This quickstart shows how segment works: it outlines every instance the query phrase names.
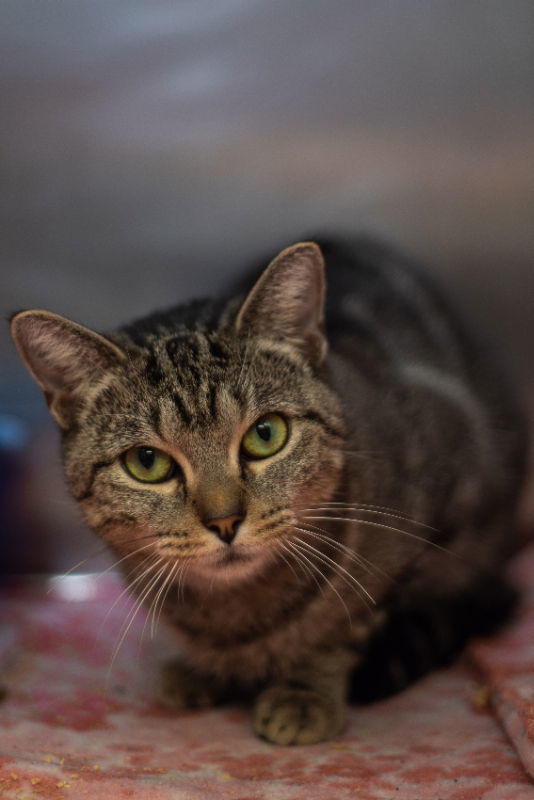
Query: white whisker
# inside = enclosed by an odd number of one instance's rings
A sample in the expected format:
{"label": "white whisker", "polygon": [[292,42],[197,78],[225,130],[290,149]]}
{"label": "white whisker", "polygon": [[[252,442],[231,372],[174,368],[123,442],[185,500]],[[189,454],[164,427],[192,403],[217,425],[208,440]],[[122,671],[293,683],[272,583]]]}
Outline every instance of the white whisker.
{"label": "white whisker", "polygon": [[149,548],[154,544],[151,542],[137,549],[117,560],[112,564],[104,570],[99,573],[96,577],[96,579],[100,579],[101,577],[117,567],[120,564],[129,558],[132,557]]}
{"label": "white whisker", "polygon": [[150,636],[152,640],[156,633],[159,619],[166,597],[178,570],[180,566],[180,562],[176,562],[176,564],[171,567],[169,574],[163,582],[154,600],[153,606],[151,628]]}
{"label": "white whisker", "polygon": [[183,568],[178,577],[178,587],[177,594],[178,602],[180,602],[181,597],[181,602],[185,602],[185,580],[187,572],[190,566],[190,563],[186,561]]}
{"label": "white whisker", "polygon": [[360,566],[369,574],[377,574],[388,579],[390,581],[394,581],[394,578],[353,549],[338,541],[316,526],[310,524],[308,525],[315,530],[294,526],[294,528],[323,541],[344,554]]}
{"label": "white whisker", "polygon": [[[301,568],[306,576],[314,581],[322,595],[324,596],[324,590],[322,585],[318,580],[315,573],[318,572],[325,582],[328,580],[321,570],[307,558],[305,554],[301,553],[300,548],[292,541],[286,541],[284,545],[284,550],[294,557],[297,563]],[[335,587],[330,584],[332,589],[335,591]]]}
{"label": "white whisker", "polygon": [[299,511],[308,512],[326,511],[334,513],[341,511],[365,512],[370,514],[381,515],[395,519],[404,520],[413,524],[439,533],[438,529],[426,523],[421,522],[398,510],[385,507],[362,504],[353,505],[346,503],[338,503],[328,502],[320,506],[314,506],[309,508],[299,509]]}
{"label": "white whisker", "polygon": [[[347,614],[350,628],[352,628],[352,620],[350,612],[344,600],[333,584],[317,565],[312,562],[302,551],[300,547],[293,541],[285,543],[288,546],[298,554],[298,558],[304,560],[314,571],[319,573],[319,574],[328,585],[338,598]],[[320,584],[318,584],[320,589],[322,590]]]}
{"label": "white whisker", "polygon": [[338,574],[340,578],[350,581],[357,591],[361,598],[361,592],[368,598],[373,605],[376,605],[376,602],[372,596],[358,580],[347,570],[333,559],[328,556],[310,544],[297,537],[296,536],[296,541],[306,548],[308,552],[312,552],[325,563],[331,565]]}
{"label": "white whisker", "polygon": [[[141,633],[138,651],[140,652],[142,645],[145,633],[149,620],[151,620],[151,639],[154,639],[154,626],[156,606],[161,593],[163,590],[170,575],[167,575],[158,589],[156,594],[152,599],[150,606],[147,610],[147,612]],[[172,573],[172,567],[171,569],[171,575]]]}
{"label": "white whisker", "polygon": [[[293,573],[298,583],[299,577],[296,571],[290,561],[283,554],[279,549],[276,554],[276,555],[280,557]],[[284,546],[284,545],[281,541],[279,546],[287,552],[288,552]]]}
{"label": "white whisker", "polygon": [[[119,632],[119,640],[114,649],[110,664],[108,670],[108,681],[109,679],[117,656],[124,640],[143,604],[164,573],[167,568],[167,563],[165,562],[155,575],[153,575],[148,579],[147,584],[136,599],[133,608],[128,612]],[[127,592],[137,583],[160,565],[165,559],[159,558],[157,562],[145,570],[142,575],[130,584],[120,596],[120,597]]]}
{"label": "white whisker", "polygon": [[403,534],[403,535],[434,547],[443,552],[451,556],[458,557],[456,553],[430,540],[399,528],[382,523],[358,519],[354,518],[342,517],[312,516],[304,516],[303,520],[326,520],[346,522],[356,523],[361,525],[374,527],[392,531]]}
{"label": "white whisker", "polygon": [[109,680],[114,663],[122,645],[133,623],[145,601],[164,574],[168,566],[166,561],[154,577],[152,577],[148,584],[144,589],[134,605],[133,609],[128,614],[119,632],[119,640],[114,650],[108,670],[108,678]]}
{"label": "white whisker", "polygon": [[[107,611],[105,616],[100,626],[99,635],[113,610],[124,596],[130,593],[132,588],[142,581],[149,574],[161,563],[163,559],[155,554],[151,554],[145,558],[137,568],[145,567],[142,573],[126,584],[125,588],[121,592]],[[154,557],[156,560],[149,563]],[[148,566],[144,566],[148,563]]]}
{"label": "white whisker", "polygon": [[[106,544],[96,550],[84,559],[78,562],[68,570],[60,576],[55,577],[53,581],[61,581],[67,578],[78,568],[93,558],[105,552],[109,552],[110,546]],[[116,567],[126,559],[140,552],[144,549],[150,547],[151,543],[145,547],[137,549],[116,561],[108,567],[94,576],[97,581],[100,578]],[[147,538],[153,538],[153,533],[148,536],[136,537],[120,543],[122,545],[143,540]],[[54,591],[54,584],[46,592],[47,595]]]}

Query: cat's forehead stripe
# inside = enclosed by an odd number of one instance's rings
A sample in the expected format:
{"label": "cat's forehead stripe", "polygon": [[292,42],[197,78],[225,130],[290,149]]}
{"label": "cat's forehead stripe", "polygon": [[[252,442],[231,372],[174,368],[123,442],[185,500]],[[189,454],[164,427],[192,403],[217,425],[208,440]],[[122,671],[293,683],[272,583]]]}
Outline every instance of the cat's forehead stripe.
{"label": "cat's forehead stripe", "polygon": [[151,408],[150,422],[156,433],[160,439],[163,438],[162,422],[161,417],[161,410],[160,406],[157,401]]}
{"label": "cat's forehead stripe", "polygon": [[157,354],[153,351],[149,351],[144,368],[146,376],[150,384],[156,387],[161,385],[165,380],[165,373],[160,362]]}
{"label": "cat's forehead stripe", "polygon": [[182,393],[178,392],[173,392],[172,399],[177,411],[179,416],[184,423],[188,427],[192,427],[193,423],[194,413],[192,409],[187,406]]}
{"label": "cat's forehead stripe", "polygon": [[[252,353],[246,342],[243,353],[243,342],[228,340],[216,332],[179,331],[146,349],[142,370],[157,403],[165,396],[170,399],[177,415],[184,427],[193,431],[218,421],[222,410],[228,406],[228,400],[221,404],[220,399],[223,394],[231,396],[233,403],[242,412],[254,412],[259,403],[259,412],[263,411],[262,396],[269,405],[269,398],[276,398],[287,384],[288,376],[292,378],[294,392],[299,392],[296,381],[299,363],[289,357],[285,351],[274,343],[262,342]],[[255,391],[252,404],[247,390],[251,369],[254,376]],[[270,368],[262,370],[253,364],[258,360],[268,364]]]}

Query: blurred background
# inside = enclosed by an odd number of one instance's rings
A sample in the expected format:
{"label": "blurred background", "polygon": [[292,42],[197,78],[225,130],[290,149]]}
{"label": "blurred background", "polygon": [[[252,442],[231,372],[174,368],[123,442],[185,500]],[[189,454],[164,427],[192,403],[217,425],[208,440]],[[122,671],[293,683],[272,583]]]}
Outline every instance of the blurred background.
{"label": "blurred background", "polygon": [[[315,231],[370,232],[396,243],[437,273],[474,323],[509,365],[527,399],[533,380],[534,280],[534,4],[529,0],[368,0],[2,0],[0,7],[0,215],[0,310],[3,316],[26,307],[46,308],[103,331],[150,310],[222,288],[248,263]],[[56,437],[38,390],[19,363],[5,326],[0,334],[0,503],[3,537],[0,571],[64,571],[98,548],[63,489]]]}

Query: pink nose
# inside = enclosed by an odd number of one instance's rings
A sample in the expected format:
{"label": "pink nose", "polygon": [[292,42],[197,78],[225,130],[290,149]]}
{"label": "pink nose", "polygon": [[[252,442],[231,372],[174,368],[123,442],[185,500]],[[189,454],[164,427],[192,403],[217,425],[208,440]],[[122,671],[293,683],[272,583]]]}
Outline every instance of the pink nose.
{"label": "pink nose", "polygon": [[207,528],[218,536],[221,540],[227,544],[230,544],[236,536],[239,526],[243,520],[243,516],[238,514],[235,514],[220,518],[215,518],[208,520],[204,523]]}

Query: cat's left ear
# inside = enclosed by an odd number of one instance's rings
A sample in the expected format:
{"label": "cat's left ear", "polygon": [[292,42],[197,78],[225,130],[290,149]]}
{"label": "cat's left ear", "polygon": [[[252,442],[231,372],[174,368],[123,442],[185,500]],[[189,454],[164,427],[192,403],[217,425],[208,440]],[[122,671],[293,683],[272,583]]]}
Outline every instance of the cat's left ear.
{"label": "cat's left ear", "polygon": [[315,366],[320,366],[327,352],[327,342],[324,330],[324,312],[325,290],[324,259],[319,246],[313,242],[302,242],[283,250],[267,267],[246,298],[238,314],[235,324],[237,332],[241,335],[280,339],[294,346]]}
{"label": "cat's left ear", "polygon": [[108,339],[85,327],[53,313],[40,310],[28,310],[14,315],[11,319],[11,333],[22,360],[43,391],[52,416],[63,429],[67,429],[95,387],[99,386],[105,375],[110,371],[125,364],[126,357],[123,351]]}

